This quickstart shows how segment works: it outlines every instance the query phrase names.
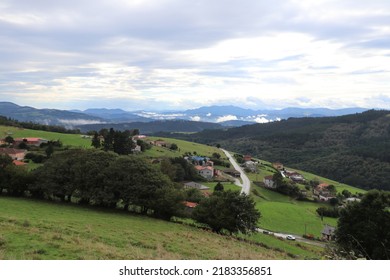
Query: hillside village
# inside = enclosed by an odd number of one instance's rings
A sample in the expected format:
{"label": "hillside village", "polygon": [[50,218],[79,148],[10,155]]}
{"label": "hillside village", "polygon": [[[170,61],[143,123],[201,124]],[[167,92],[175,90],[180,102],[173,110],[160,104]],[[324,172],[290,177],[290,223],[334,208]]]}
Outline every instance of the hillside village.
{"label": "hillside village", "polygon": [[[234,158],[251,181],[251,195],[255,200],[255,204],[261,211],[265,221],[261,226],[265,229],[263,234],[289,240],[293,240],[300,235],[307,239],[322,241],[330,241],[334,239],[337,214],[347,203],[360,201],[362,193],[355,192],[353,188],[344,188],[327,180],[295,170],[290,169],[279,162],[270,163],[254,158],[250,155],[234,154]],[[169,169],[176,170],[189,168],[194,170],[192,177],[176,177],[175,173],[171,179],[187,193],[186,198],[180,202],[184,207],[184,215],[191,217],[200,204],[203,198],[211,198],[215,192],[226,190],[240,190],[242,177],[240,170],[235,169],[220,149],[174,139],[152,137],[138,134],[134,136],[130,133],[127,137],[129,143],[127,151],[140,159],[145,159],[157,168],[169,173]],[[61,151],[65,151],[70,148],[62,145],[60,140],[49,140],[35,136],[33,132],[29,137],[6,137],[1,140],[0,154],[9,156],[16,167],[21,168],[35,169]],[[304,220],[312,221],[308,224],[300,222],[289,229],[274,225],[281,222],[283,218],[276,218],[267,222],[267,205],[272,205],[270,198],[280,194],[279,200],[284,200],[289,207],[302,208],[303,216],[290,218],[297,221]],[[74,135],[92,143],[97,138],[100,149],[104,149],[104,142],[107,138],[102,135]],[[277,231],[289,233],[290,229],[295,235],[280,235]],[[307,209],[311,209],[313,214],[308,215]],[[87,149],[94,149],[92,145]],[[115,136],[121,137],[122,133]]]}

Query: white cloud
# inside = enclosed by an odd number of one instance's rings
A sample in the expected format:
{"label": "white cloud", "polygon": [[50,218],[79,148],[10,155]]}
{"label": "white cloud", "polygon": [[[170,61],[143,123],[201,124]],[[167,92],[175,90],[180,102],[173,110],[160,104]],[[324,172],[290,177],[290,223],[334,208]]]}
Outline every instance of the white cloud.
{"label": "white cloud", "polygon": [[267,123],[271,121],[269,120],[264,117],[256,117],[254,120],[255,122],[260,123]]}
{"label": "white cloud", "polygon": [[191,121],[199,121],[202,119],[198,116],[194,116],[190,117]]}
{"label": "white cloud", "polygon": [[216,121],[217,123],[222,122],[234,120],[238,120],[237,116],[231,115],[224,115],[226,116],[218,117]]}

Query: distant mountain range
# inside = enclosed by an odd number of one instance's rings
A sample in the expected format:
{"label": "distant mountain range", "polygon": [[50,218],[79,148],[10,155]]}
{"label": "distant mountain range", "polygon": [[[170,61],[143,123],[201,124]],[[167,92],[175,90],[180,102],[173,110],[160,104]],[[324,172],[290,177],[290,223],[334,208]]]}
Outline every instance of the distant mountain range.
{"label": "distant mountain range", "polygon": [[20,106],[10,102],[0,102],[0,115],[20,121],[27,122],[32,122],[49,125],[53,125],[74,126],[81,124],[94,123],[100,123],[107,121],[102,118],[86,114],[79,112],[75,112],[63,110],[51,109],[37,109],[32,107],[24,106]]}
{"label": "distant mountain range", "polygon": [[[279,110],[256,110],[246,109],[234,106],[210,106],[181,111],[152,112],[150,111],[135,111],[131,112],[120,109],[92,108],[83,111],[77,110],[39,109],[26,106],[22,106],[9,102],[0,102],[0,115],[21,121],[29,121],[43,124],[54,125],[60,125],[70,128],[79,128],[84,131],[88,128],[105,127],[113,127],[113,124],[119,124],[115,126],[126,128],[127,127],[141,126],[142,123],[153,123],[149,125],[142,125],[147,132],[172,131],[172,125],[178,125],[178,129],[184,123],[188,126],[188,129],[175,131],[188,132],[196,132],[205,129],[215,129],[227,127],[234,127],[257,123],[266,123],[294,117],[315,117],[338,116],[366,111],[368,109],[362,108],[350,108],[333,110],[325,108],[287,108]],[[188,122],[177,122],[179,120],[184,120]],[[206,124],[207,123],[214,123],[214,125]],[[155,122],[164,120],[166,122]],[[190,128],[195,130],[188,131]],[[171,123],[168,121],[177,121]]]}

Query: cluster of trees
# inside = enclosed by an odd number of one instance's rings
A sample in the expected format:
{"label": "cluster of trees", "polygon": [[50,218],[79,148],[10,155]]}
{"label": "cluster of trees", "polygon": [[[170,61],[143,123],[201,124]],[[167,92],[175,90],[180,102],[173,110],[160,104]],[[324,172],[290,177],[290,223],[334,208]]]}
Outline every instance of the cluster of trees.
{"label": "cluster of trees", "polygon": [[194,166],[185,159],[181,157],[176,157],[174,158],[169,158],[163,159],[160,166],[161,171],[168,176],[171,180],[175,182],[190,181],[204,181],[203,177],[199,175]]}
{"label": "cluster of trees", "polygon": [[287,195],[291,197],[299,198],[302,197],[302,193],[300,191],[299,187],[297,186],[292,182],[288,180],[284,179],[280,172],[276,172],[273,176],[273,180],[276,185],[276,187],[275,191]]}
{"label": "cluster of trees", "polygon": [[343,257],[349,258],[354,257],[363,257],[369,259],[390,259],[390,192],[373,190],[366,193],[360,203],[350,203],[344,208],[340,210],[340,216],[336,231],[336,242],[338,249],[337,253]]}
{"label": "cluster of trees", "polygon": [[197,221],[209,225],[213,231],[218,232],[227,231],[230,233],[237,233],[235,232],[247,233],[256,231],[258,221],[261,216],[260,212],[256,209],[254,200],[245,194],[240,194],[239,191],[226,191],[220,190],[214,192],[211,196],[200,201],[199,205],[195,209],[191,216]]}
{"label": "cluster of trees", "polygon": [[326,216],[327,217],[338,218],[340,216],[339,211],[340,210],[336,208],[324,207],[323,206],[318,208],[317,207],[316,211],[319,216],[322,217]]}
{"label": "cluster of trees", "polygon": [[[132,139],[132,136],[136,135],[140,132],[138,130],[134,130],[130,131],[128,130],[122,131],[111,129],[101,129],[98,134],[95,130],[91,145],[97,149],[101,148],[105,151],[112,151],[120,155],[126,155],[130,154],[135,146],[135,144]],[[104,139],[101,142],[100,136]]]}
{"label": "cluster of trees", "polygon": [[22,122],[9,118],[2,116],[0,116],[0,125],[19,127],[27,129],[46,131],[70,134],[79,134],[81,133],[79,129],[67,129],[63,126],[47,125],[30,122]]}
{"label": "cluster of trees", "polygon": [[3,160],[0,177],[0,194],[19,196],[27,195],[39,199],[47,199],[65,202],[72,202],[112,208],[120,207],[126,210],[136,211],[145,214],[152,214],[157,217],[167,219],[179,213],[183,206],[181,202],[184,198],[183,193],[175,188],[172,182],[161,172],[145,160],[131,156],[119,156],[113,153],[96,150],[69,150],[55,154],[41,167],[29,172],[22,168],[18,168],[7,161]]}

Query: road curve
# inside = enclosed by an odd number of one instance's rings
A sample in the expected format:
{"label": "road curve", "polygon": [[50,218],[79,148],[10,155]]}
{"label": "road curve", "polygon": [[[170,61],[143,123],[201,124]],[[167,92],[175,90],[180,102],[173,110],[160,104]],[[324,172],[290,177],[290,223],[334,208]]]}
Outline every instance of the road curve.
{"label": "road curve", "polygon": [[236,183],[236,185],[242,187],[241,193],[244,193],[248,195],[250,194],[250,185],[251,187],[250,181],[248,177],[245,173],[232,156],[229,152],[223,149],[221,149],[225,154],[228,158],[232,165],[233,165],[234,169],[240,172],[240,177],[242,180],[242,184],[237,178]]}

